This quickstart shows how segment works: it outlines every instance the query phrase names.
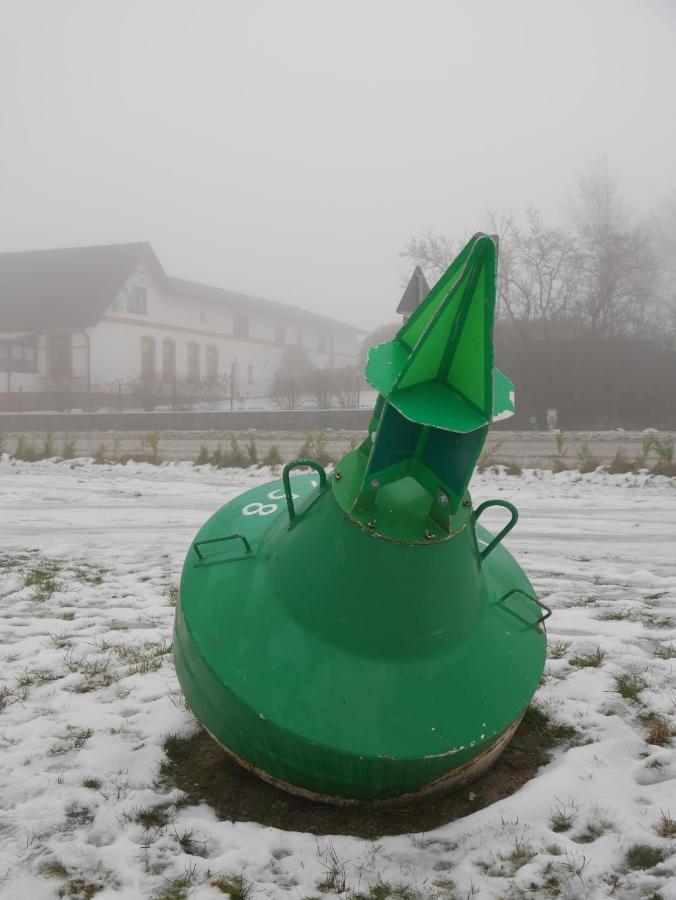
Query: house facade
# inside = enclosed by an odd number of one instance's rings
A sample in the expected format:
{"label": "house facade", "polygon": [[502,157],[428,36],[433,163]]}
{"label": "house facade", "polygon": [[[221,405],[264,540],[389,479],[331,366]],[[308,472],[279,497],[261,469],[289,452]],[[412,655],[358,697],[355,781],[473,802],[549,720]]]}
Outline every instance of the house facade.
{"label": "house facade", "polygon": [[336,368],[356,365],[359,331],[354,327],[296,307],[167,276],[149,243],[0,254],[0,396],[19,392],[25,395],[64,391],[74,394],[104,395],[135,385],[139,391],[154,390],[166,397],[177,386],[228,384],[238,397],[264,397],[288,347],[302,348],[303,356],[316,368]]}

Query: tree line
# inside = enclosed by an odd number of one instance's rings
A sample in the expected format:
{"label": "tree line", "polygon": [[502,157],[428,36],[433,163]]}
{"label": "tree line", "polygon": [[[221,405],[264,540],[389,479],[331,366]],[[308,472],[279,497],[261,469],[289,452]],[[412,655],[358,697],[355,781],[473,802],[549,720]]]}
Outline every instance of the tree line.
{"label": "tree line", "polygon": [[[652,213],[641,217],[624,203],[619,183],[604,160],[596,160],[579,176],[576,191],[565,212],[564,225],[549,225],[538,209],[528,209],[520,222],[512,213],[488,214],[488,229],[499,236],[498,289],[496,332],[496,360],[515,381],[517,389],[517,416],[511,426],[528,427],[534,418],[542,428],[547,408],[556,407],[565,427],[676,427],[676,190],[671,191]],[[465,241],[430,232],[411,238],[401,255],[422,268],[431,285],[437,281]],[[377,330],[367,343],[385,339],[396,330],[395,324]]]}

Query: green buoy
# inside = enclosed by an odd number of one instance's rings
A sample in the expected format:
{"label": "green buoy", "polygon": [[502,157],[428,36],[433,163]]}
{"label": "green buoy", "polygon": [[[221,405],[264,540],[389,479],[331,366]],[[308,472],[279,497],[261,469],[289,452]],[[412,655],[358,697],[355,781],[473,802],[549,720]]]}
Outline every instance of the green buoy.
{"label": "green buoy", "polygon": [[[467,245],[392,341],[371,349],[365,376],[379,394],[366,441],[339,462],[330,476],[311,459],[287,464],[281,479],[250,490],[223,506],[200,530],[184,562],[174,636],[174,660],[181,685],[194,714],[220,744],[245,767],[286,790],[337,803],[383,800],[442,788],[474,778],[497,758],[514,732],[538,684],[546,655],[544,620],[551,611],[537,599],[527,577],[500,541],[517,521],[517,510],[504,500],[487,501],[474,509],[467,488],[491,421],[513,412],[512,384],[492,364],[497,240],[479,233]],[[498,505],[509,511],[509,523],[494,537],[478,521],[485,508]]]}

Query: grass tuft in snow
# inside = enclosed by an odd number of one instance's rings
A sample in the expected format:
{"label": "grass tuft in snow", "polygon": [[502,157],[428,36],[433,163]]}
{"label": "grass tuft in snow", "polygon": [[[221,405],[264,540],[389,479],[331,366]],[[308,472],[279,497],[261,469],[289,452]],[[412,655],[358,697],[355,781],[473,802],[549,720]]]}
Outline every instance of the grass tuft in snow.
{"label": "grass tuft in snow", "polygon": [[572,641],[558,640],[551,643],[548,648],[548,656],[552,659],[561,659],[565,657],[572,645]]}
{"label": "grass tuft in snow", "polygon": [[629,849],[626,854],[625,859],[627,866],[633,870],[641,870],[650,869],[663,862],[668,853],[662,848],[657,846],[645,844],[636,844]]}
{"label": "grass tuft in snow", "polygon": [[668,721],[661,714],[651,711],[639,714],[639,720],[650,729],[646,737],[646,743],[658,746],[664,746],[671,743],[672,733],[672,729]]}
{"label": "grass tuft in snow", "polygon": [[564,804],[559,801],[557,806],[553,808],[549,818],[551,830],[557,833],[562,833],[568,831],[572,826],[577,815],[577,806],[573,800],[568,804]]}
{"label": "grass tuft in snow", "polygon": [[84,777],[81,782],[82,787],[93,790],[98,791],[102,788],[103,782],[99,779],[95,777]]}
{"label": "grass tuft in snow", "polygon": [[655,830],[658,835],[665,838],[672,838],[676,837],[676,819],[672,818],[669,812],[661,810],[659,818],[655,826]]}
{"label": "grass tuft in snow", "polygon": [[151,896],[151,900],[188,900],[191,893],[191,888],[197,885],[199,880],[197,876],[197,868],[195,864],[189,864],[181,875],[166,880],[164,884],[157,889]]}
{"label": "grass tuft in snow", "polygon": [[638,700],[640,693],[648,687],[648,682],[642,671],[635,667],[631,667],[614,677],[615,690],[625,699]]}
{"label": "grass tuft in snow", "polygon": [[575,656],[571,657],[569,661],[572,666],[583,668],[586,667],[591,667],[596,668],[601,666],[606,656],[605,652],[598,646],[596,649],[580,653]]}
{"label": "grass tuft in snow", "polygon": [[607,810],[601,808],[597,806],[593,806],[588,817],[584,828],[582,832],[572,838],[577,843],[592,843],[606,833],[615,829],[615,824]]}
{"label": "grass tuft in snow", "polygon": [[158,829],[163,828],[173,820],[174,815],[171,803],[163,802],[140,808],[135,808],[124,814],[124,818],[128,821],[141,825],[145,830]]}
{"label": "grass tuft in snow", "polygon": [[231,876],[224,874],[215,874],[209,878],[209,884],[221,891],[222,893],[230,895],[231,900],[247,900],[253,889],[253,883],[244,878],[243,874],[235,876]]}
{"label": "grass tuft in snow", "polygon": [[50,755],[61,755],[72,751],[81,749],[94,734],[93,728],[77,728],[68,724],[65,736],[49,750]]}
{"label": "grass tuft in snow", "polygon": [[24,587],[33,587],[33,599],[37,602],[44,602],[52,597],[53,594],[61,590],[62,586],[57,580],[56,576],[60,569],[60,565],[53,560],[41,559],[28,570],[24,576]]}
{"label": "grass tuft in snow", "polygon": [[346,868],[348,860],[340,858],[333,844],[328,840],[324,845],[318,844],[318,853],[321,860],[321,864],[325,872],[325,877],[317,884],[317,889],[323,892],[330,892],[338,894],[344,893],[347,889],[347,879]]}

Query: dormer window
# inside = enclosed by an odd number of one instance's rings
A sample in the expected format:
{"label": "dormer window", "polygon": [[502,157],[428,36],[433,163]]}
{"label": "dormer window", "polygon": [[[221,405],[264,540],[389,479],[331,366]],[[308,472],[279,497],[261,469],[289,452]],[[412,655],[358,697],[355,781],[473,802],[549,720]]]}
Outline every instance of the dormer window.
{"label": "dormer window", "polygon": [[145,287],[133,285],[128,291],[127,311],[132,313],[146,315],[147,313],[147,293]]}

